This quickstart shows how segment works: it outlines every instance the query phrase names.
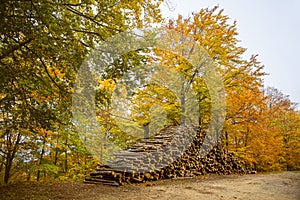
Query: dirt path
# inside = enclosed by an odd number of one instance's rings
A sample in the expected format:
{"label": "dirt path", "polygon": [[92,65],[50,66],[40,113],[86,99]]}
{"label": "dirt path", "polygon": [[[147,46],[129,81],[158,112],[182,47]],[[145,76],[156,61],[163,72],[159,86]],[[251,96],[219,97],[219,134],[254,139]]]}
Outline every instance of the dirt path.
{"label": "dirt path", "polygon": [[208,199],[213,200],[238,199],[247,200],[245,199],[272,200],[276,199],[281,200],[300,200],[300,172],[282,172],[284,173],[261,174],[255,175],[233,176],[209,176],[185,179],[167,180],[160,181],[148,184],[131,185],[120,187],[113,187],[97,185],[98,186],[79,183],[62,183],[39,185],[34,184],[26,185],[18,185],[3,187],[0,188],[0,199],[33,199],[37,200],[56,199],[103,200],[115,200],[119,199],[132,200],[157,200],[161,199],[178,200],[186,199],[191,200]]}
{"label": "dirt path", "polygon": [[148,199],[168,199],[172,200],[179,199],[208,199],[212,200],[216,199],[243,199],[241,200],[250,199],[269,200],[280,199],[284,200],[291,199],[295,199],[300,200],[300,173],[280,173],[282,174],[257,175],[233,177],[229,176],[221,178],[217,177],[204,179],[205,180],[190,181],[186,183],[179,181],[179,184],[173,183],[166,185],[162,185],[156,186],[150,189],[152,197]]}

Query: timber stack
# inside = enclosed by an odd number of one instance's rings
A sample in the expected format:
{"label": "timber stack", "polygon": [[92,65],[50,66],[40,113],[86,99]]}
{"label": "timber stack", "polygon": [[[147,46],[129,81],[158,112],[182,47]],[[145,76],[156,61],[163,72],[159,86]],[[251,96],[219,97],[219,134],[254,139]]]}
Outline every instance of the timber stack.
{"label": "timber stack", "polygon": [[114,154],[114,158],[110,160],[105,164],[99,164],[96,170],[90,173],[90,176],[85,178],[85,183],[102,184],[106,185],[119,186],[128,183],[141,183],[147,181],[153,181],[163,179],[183,177],[191,177],[200,175],[211,174],[225,175],[230,174],[243,174],[250,173],[250,169],[247,168],[244,162],[236,157],[225,149],[220,141],[216,145],[209,147],[205,147],[210,150],[206,153],[203,153],[203,144],[206,134],[204,131],[200,131],[197,127],[185,126],[179,126],[162,130],[152,138],[143,139],[126,150],[120,151]]}

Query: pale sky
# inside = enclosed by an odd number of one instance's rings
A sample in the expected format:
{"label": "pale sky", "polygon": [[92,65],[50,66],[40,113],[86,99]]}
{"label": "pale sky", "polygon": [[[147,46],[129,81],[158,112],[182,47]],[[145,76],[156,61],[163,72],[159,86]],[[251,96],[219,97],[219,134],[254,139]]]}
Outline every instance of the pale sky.
{"label": "pale sky", "polygon": [[248,59],[253,54],[259,54],[258,59],[265,66],[265,70],[269,75],[265,77],[265,86],[272,86],[278,89],[285,94],[290,96],[291,101],[300,103],[300,64],[297,62],[300,57],[300,13],[299,15],[300,4],[300,0],[218,0],[168,0],[174,8],[170,10],[165,3],[162,7],[163,17],[174,18],[179,14],[188,17],[193,11],[198,11],[202,8],[210,7],[211,8],[217,5],[225,11],[222,13],[228,15],[232,20],[236,20],[239,35],[237,39],[241,40],[240,46],[247,48],[246,55]]}

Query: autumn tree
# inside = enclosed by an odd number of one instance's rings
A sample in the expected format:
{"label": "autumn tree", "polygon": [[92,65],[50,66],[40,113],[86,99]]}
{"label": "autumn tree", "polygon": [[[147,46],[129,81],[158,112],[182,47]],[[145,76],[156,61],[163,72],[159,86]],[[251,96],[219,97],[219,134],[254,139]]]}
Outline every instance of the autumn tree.
{"label": "autumn tree", "polygon": [[[46,155],[44,147],[49,141],[48,131],[59,132],[72,126],[71,121],[71,101],[72,89],[76,74],[84,58],[96,43],[104,40],[118,33],[134,27],[141,27],[147,24],[157,22],[161,19],[158,7],[161,1],[134,1],[130,2],[108,1],[66,1],[62,2],[42,1],[2,1],[0,8],[1,12],[0,43],[1,50],[0,54],[1,98],[0,104],[1,118],[1,166],[5,165],[5,173],[4,182],[8,183],[11,169],[14,165],[15,156],[25,149],[27,145],[36,142],[28,139],[34,139],[33,135],[38,133],[36,140],[42,141],[36,148],[41,150],[39,154],[39,160],[44,160]],[[44,130],[44,134],[40,134]]]}
{"label": "autumn tree", "polygon": [[[291,102],[288,96],[283,94],[279,90],[275,88],[270,87],[265,90],[266,99],[265,102],[267,107],[268,117],[266,121],[268,126],[267,125],[267,130],[271,130],[273,133],[270,138],[271,142],[270,143],[273,155],[277,155],[272,164],[276,168],[289,170],[298,169],[299,163],[299,115],[296,109],[296,104]],[[273,140],[277,140],[277,142],[272,142]]]}
{"label": "autumn tree", "polygon": [[[235,152],[239,156],[243,158],[254,167],[261,170],[275,170],[282,169],[282,163],[286,162],[283,156],[287,154],[287,149],[297,149],[296,127],[292,136],[287,137],[288,132],[289,123],[281,118],[288,115],[293,117],[294,126],[297,127],[297,112],[295,112],[295,106],[286,98],[281,97],[282,103],[275,112],[269,109],[268,102],[271,96],[264,93],[263,89],[264,67],[257,59],[257,55],[253,55],[248,61],[243,54],[246,50],[238,45],[236,22],[230,23],[228,16],[222,14],[224,12],[216,7],[210,10],[205,8],[184,20],[180,15],[175,21],[170,21],[167,27],[191,38],[201,44],[216,65],[216,70],[221,74],[226,92],[226,119],[224,129],[224,142],[228,149]],[[193,41],[186,41],[172,36],[165,41],[181,41],[171,45],[176,52],[180,52],[179,56],[165,53],[164,62],[172,66],[179,66],[185,73],[189,71],[193,72],[196,68],[180,57],[190,58],[193,53],[194,49]],[[210,119],[210,95],[204,80],[200,78],[193,80],[195,81],[194,88],[198,91],[199,109],[201,113],[201,123],[204,128],[203,124],[208,123]],[[283,138],[293,138],[292,148],[287,148],[286,142],[289,140]],[[276,121],[273,114],[282,110],[278,116]],[[188,77],[192,77],[192,72]],[[297,153],[292,153],[294,157]]]}

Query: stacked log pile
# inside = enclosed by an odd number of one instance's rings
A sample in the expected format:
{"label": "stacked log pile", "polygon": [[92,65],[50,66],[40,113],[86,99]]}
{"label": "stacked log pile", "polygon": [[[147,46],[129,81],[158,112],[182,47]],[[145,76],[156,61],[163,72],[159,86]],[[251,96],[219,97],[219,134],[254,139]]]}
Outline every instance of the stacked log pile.
{"label": "stacked log pile", "polygon": [[85,179],[84,183],[101,183],[107,185],[119,186],[128,183],[141,183],[145,181],[153,181],[161,179],[184,177],[191,177],[199,175],[212,174],[242,174],[251,172],[245,167],[245,163],[237,158],[231,153],[230,153],[219,143],[212,148],[205,156],[201,157],[202,146],[205,136],[205,132],[199,130],[195,127],[180,126],[163,130],[152,138],[142,140],[128,149],[116,153],[114,158],[110,160],[104,165],[99,164],[98,168]]}

